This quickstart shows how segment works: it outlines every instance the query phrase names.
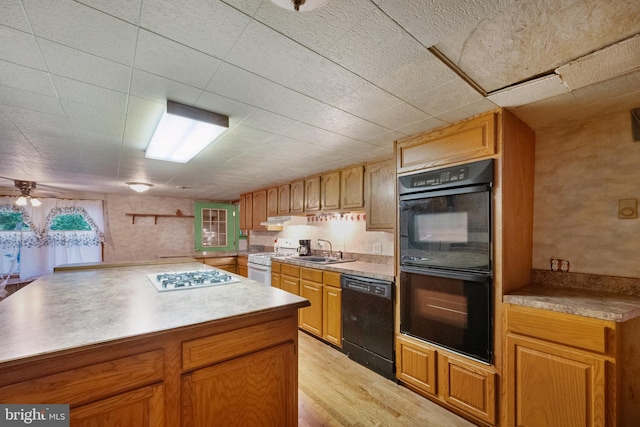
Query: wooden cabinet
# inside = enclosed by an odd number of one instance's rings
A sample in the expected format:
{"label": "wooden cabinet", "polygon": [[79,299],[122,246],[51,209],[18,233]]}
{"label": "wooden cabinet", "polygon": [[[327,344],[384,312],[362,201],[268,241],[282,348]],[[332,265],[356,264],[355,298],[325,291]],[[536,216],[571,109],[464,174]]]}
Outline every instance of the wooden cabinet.
{"label": "wooden cabinet", "polygon": [[314,176],[304,180],[304,212],[312,212],[319,211],[321,207],[320,203],[321,197],[320,198],[321,190],[321,176]]}
{"label": "wooden cabinet", "polygon": [[300,295],[300,267],[287,264],[281,264],[281,289],[294,294]]}
{"label": "wooden cabinet", "polygon": [[248,265],[247,267],[248,257],[246,256],[238,256],[237,259],[237,274],[238,274],[244,277],[248,277]]}
{"label": "wooden cabinet", "polygon": [[398,141],[397,146],[397,172],[400,173],[464,161],[471,159],[491,156],[497,153],[496,144],[496,125],[497,115],[492,113],[483,115],[472,119],[466,120],[444,128]]}
{"label": "wooden cabinet", "polygon": [[[292,399],[298,396],[293,394],[290,387],[296,384],[295,373],[289,366],[296,366],[296,349],[292,342],[280,345],[197,370],[184,376],[182,386],[184,399],[182,427],[207,427],[213,424],[223,426],[239,425],[243,426],[258,425],[273,426],[280,425],[297,426],[296,410],[297,402]],[[252,379],[247,383],[247,376]]]}
{"label": "wooden cabinet", "polygon": [[233,256],[228,257],[212,257],[196,258],[196,261],[200,262],[207,265],[233,273],[238,273],[238,267],[237,257]]}
{"label": "wooden cabinet", "polygon": [[291,210],[290,194],[291,184],[285,184],[278,187],[278,214],[281,215],[285,214],[289,214]]}
{"label": "wooden cabinet", "polygon": [[608,321],[525,307],[507,305],[506,316],[506,362],[507,426],[523,426],[560,425],[569,427],[630,425],[622,422],[622,418],[616,421],[616,397],[621,400],[615,391],[620,385],[616,385],[616,351],[620,351],[622,347],[616,348],[616,323]]}
{"label": "wooden cabinet", "polygon": [[[245,229],[249,230],[253,228],[253,193],[248,193],[244,195],[245,204],[244,209],[241,208],[241,214],[244,218]],[[241,201],[242,203],[242,198]]]}
{"label": "wooden cabinet", "polygon": [[340,282],[340,273],[325,271],[323,283],[323,318],[322,329],[323,333],[322,337],[328,342],[338,347],[342,347],[342,307],[341,300],[342,296]]}
{"label": "wooden cabinet", "polygon": [[322,192],[321,196],[322,202],[322,209],[338,210],[340,207],[340,171],[334,171],[336,172],[327,173],[322,175]]}
{"label": "wooden cabinet", "polygon": [[282,289],[281,276],[281,263],[272,261],[271,270],[271,286],[277,288]]}
{"label": "wooden cabinet", "polygon": [[408,387],[421,394],[458,410],[475,419],[492,425],[496,423],[497,397],[497,374],[493,368],[404,335],[397,335],[396,340],[396,358],[397,378]]}
{"label": "wooden cabinet", "polygon": [[266,227],[261,225],[261,223],[267,221],[267,190],[262,190],[253,193],[253,206],[252,225],[252,229],[263,229]]}
{"label": "wooden cabinet", "polygon": [[341,202],[340,207],[343,209],[356,209],[364,207],[364,165],[358,165],[341,171]]}
{"label": "wooden cabinet", "polygon": [[267,216],[273,216],[278,215],[278,202],[279,196],[278,191],[278,187],[275,187],[267,189],[267,209],[266,207]]}
{"label": "wooden cabinet", "polygon": [[365,196],[366,228],[369,231],[393,231],[395,228],[396,216],[396,193],[397,183],[394,158],[377,162],[367,163],[365,168],[364,179]]}
{"label": "wooden cabinet", "polygon": [[290,196],[291,200],[290,211],[292,213],[303,213],[305,208],[305,182],[302,180],[290,183]]}
{"label": "wooden cabinet", "polygon": [[239,203],[239,228],[242,230],[247,230],[246,218],[246,214],[245,213],[247,208],[246,205],[246,195],[244,194],[240,196]]}
{"label": "wooden cabinet", "polygon": [[[323,294],[322,271],[309,269],[305,268],[301,268],[302,278],[300,282],[300,296],[307,298],[312,305],[300,310],[300,327],[322,338],[323,334]],[[317,274],[308,274],[311,272]],[[309,277],[307,276],[318,276],[316,277]]]}

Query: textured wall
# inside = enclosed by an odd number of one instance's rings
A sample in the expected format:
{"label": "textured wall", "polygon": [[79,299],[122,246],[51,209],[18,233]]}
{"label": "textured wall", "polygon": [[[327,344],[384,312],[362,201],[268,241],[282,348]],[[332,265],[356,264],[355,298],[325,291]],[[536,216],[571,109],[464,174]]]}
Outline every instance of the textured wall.
{"label": "textured wall", "polygon": [[108,217],[109,228],[104,251],[104,262],[138,261],[154,259],[160,256],[185,255],[194,252],[194,218],[159,218],[156,225],[153,217],[136,218],[134,225],[131,218],[124,214],[129,213],[175,214],[177,209],[181,210],[184,215],[193,215],[194,209],[194,200],[188,199],[162,198],[139,195],[125,196],[110,195],[105,198],[106,210]]}
{"label": "textured wall", "polygon": [[618,219],[618,199],[640,198],[640,142],[632,141],[630,111],[601,116],[591,120],[536,131],[536,158],[533,265],[537,269],[548,270],[550,257],[570,260],[570,271],[584,273],[628,277],[640,277],[640,219]]}

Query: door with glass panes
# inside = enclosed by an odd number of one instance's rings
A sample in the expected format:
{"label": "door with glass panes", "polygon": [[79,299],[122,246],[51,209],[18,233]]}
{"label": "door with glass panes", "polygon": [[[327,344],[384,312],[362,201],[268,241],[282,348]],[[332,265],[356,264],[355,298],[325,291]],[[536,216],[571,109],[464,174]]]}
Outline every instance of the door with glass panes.
{"label": "door with glass panes", "polygon": [[236,206],[231,204],[211,203],[196,202],[195,207],[195,245],[196,251],[231,251],[236,250],[236,231],[237,227],[236,220]]}

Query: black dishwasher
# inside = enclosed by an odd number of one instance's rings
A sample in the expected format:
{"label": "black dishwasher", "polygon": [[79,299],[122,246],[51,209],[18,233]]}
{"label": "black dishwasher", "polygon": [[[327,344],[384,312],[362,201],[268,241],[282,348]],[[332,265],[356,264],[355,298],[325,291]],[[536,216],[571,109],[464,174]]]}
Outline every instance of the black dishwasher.
{"label": "black dishwasher", "polygon": [[349,358],[390,379],[395,380],[394,335],[394,287],[392,282],[351,275],[342,274],[341,279],[342,296],[343,350]]}

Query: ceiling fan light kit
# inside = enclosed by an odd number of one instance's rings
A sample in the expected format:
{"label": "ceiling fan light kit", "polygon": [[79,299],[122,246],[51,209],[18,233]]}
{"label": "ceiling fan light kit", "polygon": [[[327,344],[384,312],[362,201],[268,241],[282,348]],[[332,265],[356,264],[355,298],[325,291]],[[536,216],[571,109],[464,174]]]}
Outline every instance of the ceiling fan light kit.
{"label": "ceiling fan light kit", "polygon": [[296,11],[307,12],[321,7],[327,4],[331,0],[271,0],[274,4],[287,10]]}
{"label": "ceiling fan light kit", "polygon": [[31,191],[36,189],[36,182],[30,181],[14,180],[14,184],[16,188],[20,190],[21,194],[18,198],[15,203],[18,206],[26,206],[29,201],[33,207],[37,207],[41,205],[41,201],[37,198],[30,195]]}
{"label": "ceiling fan light kit", "polygon": [[167,106],[158,124],[145,153],[145,158],[182,163],[186,163],[210,144],[229,127],[228,116],[181,104],[171,101],[167,101]]}

